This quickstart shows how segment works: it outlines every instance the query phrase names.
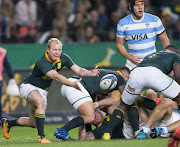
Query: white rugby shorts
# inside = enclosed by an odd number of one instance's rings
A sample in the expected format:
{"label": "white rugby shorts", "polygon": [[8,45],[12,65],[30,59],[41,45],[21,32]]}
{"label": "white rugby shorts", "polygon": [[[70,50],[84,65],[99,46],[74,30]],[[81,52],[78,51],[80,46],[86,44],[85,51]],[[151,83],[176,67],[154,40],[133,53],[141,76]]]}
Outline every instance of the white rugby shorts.
{"label": "white rugby shorts", "polygon": [[[122,129],[124,137],[127,139],[133,139],[134,137],[134,132],[132,126],[129,124],[131,123],[129,123],[125,120],[123,124],[123,131]],[[139,124],[139,129],[142,129],[142,126],[145,124],[143,123],[141,124]]]}
{"label": "white rugby shorts", "polygon": [[[172,116],[169,120],[165,121],[164,120],[160,121],[159,125],[160,127],[164,127],[169,125],[179,120],[180,120],[180,116],[179,112],[172,112]],[[170,137],[171,133],[167,133],[169,134],[161,135],[159,136],[163,137]]]}
{"label": "white rugby shorts", "polygon": [[33,91],[39,91],[39,92],[43,98],[47,101],[47,96],[48,92],[45,90],[30,84],[26,84],[22,83],[20,86],[20,92],[22,97],[27,100],[28,99],[28,95]]}
{"label": "white rugby shorts", "polygon": [[128,81],[122,95],[122,99],[124,103],[128,105],[132,105],[137,97],[141,94],[144,89],[148,89],[150,88],[156,91],[156,92],[160,92],[166,96],[172,99],[176,97],[180,92],[180,85],[175,81],[171,78],[165,74],[160,70],[158,68],[149,66],[150,67],[140,67],[133,69],[131,73]]}
{"label": "white rugby shorts", "polygon": [[125,66],[129,68],[131,71],[134,67],[138,67],[129,60],[126,60],[126,62]]}
{"label": "white rugby shorts", "polygon": [[[73,107],[77,110],[79,106],[83,103],[88,101],[92,101],[92,99],[90,95],[87,90],[83,87],[83,86],[80,82],[78,83],[82,91],[80,91],[72,87],[64,85],[62,85],[61,92],[62,96],[66,97],[68,101],[72,104]],[[77,80],[78,79],[72,78],[67,79],[73,82]]]}

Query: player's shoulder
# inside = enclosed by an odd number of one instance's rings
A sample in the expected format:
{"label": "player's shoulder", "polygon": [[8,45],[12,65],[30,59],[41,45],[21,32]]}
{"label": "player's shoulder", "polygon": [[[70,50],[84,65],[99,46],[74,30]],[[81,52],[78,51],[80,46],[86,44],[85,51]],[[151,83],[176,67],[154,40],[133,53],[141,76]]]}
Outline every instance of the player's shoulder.
{"label": "player's shoulder", "polygon": [[144,13],[146,19],[151,19],[149,20],[157,22],[159,19],[159,17],[155,15],[148,13]]}
{"label": "player's shoulder", "polygon": [[43,56],[39,57],[36,63],[37,65],[46,64],[46,62],[48,62],[47,58],[45,57],[45,53]]}
{"label": "player's shoulder", "polygon": [[130,21],[131,19],[132,21],[132,14],[130,14],[124,17],[125,18],[120,19],[118,24],[121,26],[128,24]]}
{"label": "player's shoulder", "polygon": [[63,53],[61,53],[60,59],[70,58],[67,54]]}

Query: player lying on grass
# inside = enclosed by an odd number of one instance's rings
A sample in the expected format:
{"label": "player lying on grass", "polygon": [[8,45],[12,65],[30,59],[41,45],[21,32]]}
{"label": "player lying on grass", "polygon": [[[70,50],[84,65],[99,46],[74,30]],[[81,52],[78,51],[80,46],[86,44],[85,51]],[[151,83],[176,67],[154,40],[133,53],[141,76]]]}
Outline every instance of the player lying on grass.
{"label": "player lying on grass", "polygon": [[[141,99],[138,99],[135,106],[131,107],[128,114],[129,114],[128,116],[133,119],[135,114],[136,115],[137,115],[136,111],[137,109],[139,113],[139,120],[138,125],[137,122],[133,121],[132,126],[130,123],[128,119],[126,119],[123,123],[123,125],[120,123],[113,129],[111,138],[114,139],[119,139],[123,138],[130,139],[134,138],[134,130],[137,130],[137,126],[138,126],[138,129],[142,127],[144,123],[148,120],[149,115],[150,115],[148,111],[144,106],[144,105],[147,106],[147,104],[149,108],[152,107],[152,110],[156,105],[156,104],[152,99],[141,101]],[[103,135],[104,131],[108,125],[109,121],[110,121],[112,116],[107,114],[102,120],[102,115],[100,115],[98,111],[96,112],[95,113],[97,120],[94,122],[92,124],[97,127],[93,130],[89,129],[89,126],[88,128],[84,125],[79,127],[79,139],[82,140],[86,140],[101,139],[102,135]],[[106,106],[104,105],[110,106],[111,104],[111,99],[115,99],[113,98],[107,98],[97,102],[99,106],[99,108]],[[117,118],[118,120],[118,115]],[[113,103],[112,104],[113,106]]]}
{"label": "player lying on grass", "polygon": [[[65,140],[69,140],[71,139],[69,135],[68,136],[68,131],[72,129],[80,126],[86,124],[92,123],[95,119],[95,113],[94,109],[93,100],[92,98],[96,95],[104,93],[104,94],[108,94],[108,93],[113,91],[114,90],[118,90],[122,94],[123,91],[127,81],[129,77],[130,70],[126,67],[123,67],[116,71],[105,69],[100,69],[100,73],[98,77],[87,77],[85,78],[83,77],[79,84],[82,90],[82,92],[74,88],[64,85],[62,86],[61,91],[62,95],[65,96],[72,105],[77,111],[80,115],[75,118],[74,118],[69,122],[59,129],[56,130],[54,134],[56,138]],[[100,88],[100,81],[103,76],[107,75],[108,74],[114,74],[117,78],[117,84],[115,88],[109,91],[105,91]],[[73,82],[81,78],[77,76],[74,76],[68,79]]]}
{"label": "player lying on grass", "polygon": [[[167,120],[164,124],[166,125],[160,125],[151,129],[151,134],[149,135],[153,138],[156,138],[157,136],[164,137],[169,137],[171,133],[173,133],[176,129],[180,127],[180,115],[177,109],[178,109],[177,103],[174,101],[170,100],[165,103],[162,98],[162,100],[159,104],[156,109],[159,109],[152,115],[156,115],[154,114],[158,115],[152,119],[154,120],[152,122],[151,119],[148,120],[146,124],[147,125],[151,127],[152,125],[153,124],[157,122],[163,118],[165,117],[170,119]],[[159,111],[160,113],[160,114],[158,113]]]}
{"label": "player lying on grass", "polygon": [[[180,115],[178,111],[177,112],[178,107],[176,102],[171,100],[172,99],[167,98],[163,98],[160,102],[155,108],[149,118],[145,125],[143,127],[143,131],[140,132],[137,137],[139,139],[144,139],[150,135],[151,132],[151,137],[153,138],[157,136],[165,137],[169,137],[170,136],[168,127],[166,126],[170,125],[170,127],[171,130],[172,128],[174,132],[175,128],[179,127],[180,125],[177,124],[177,121],[178,123],[180,119]],[[152,126],[156,124],[157,122],[159,127],[156,127],[152,129],[150,129]],[[174,123],[175,121],[175,125],[171,125],[172,124]],[[177,111],[172,111],[175,109]]]}
{"label": "player lying on grass", "polygon": [[[168,45],[164,50],[157,53],[146,56],[142,62],[135,68],[131,71],[130,77],[123,92],[121,101],[119,107],[119,109],[115,109],[112,115],[114,116],[119,115],[120,115],[122,120],[124,117],[124,112],[127,112],[129,108],[134,102],[142,92],[144,89],[148,89],[150,88],[162,93],[163,94],[169,98],[171,98],[175,100],[179,103],[180,103],[180,84],[179,86],[180,80],[180,57],[178,49],[173,45]],[[105,131],[103,138],[105,140],[109,140],[111,137],[111,133],[113,129],[118,121],[114,121],[112,119]],[[175,80],[174,80],[168,76],[173,69],[173,71],[175,76]],[[144,134],[145,136],[146,138],[146,134]]]}
{"label": "player lying on grass", "polygon": [[20,86],[20,91],[23,98],[28,101],[30,107],[29,112],[29,117],[21,117],[17,119],[10,120],[4,119],[1,121],[3,124],[3,129],[4,137],[7,139],[11,138],[10,137],[10,128],[13,126],[18,126],[37,127],[38,135],[38,140],[36,140],[40,143],[51,143],[50,141],[45,138],[44,127],[45,118],[45,114],[47,106],[47,98],[48,90],[53,80],[57,80],[56,81],[65,85],[71,86],[78,90],[80,92],[81,89],[78,84],[81,79],[70,81],[65,77],[59,73],[58,72],[63,68],[61,67],[66,67],[71,70],[76,74],[83,77],[88,76],[98,76],[99,74],[99,70],[97,66],[91,71],[88,70],[84,68],[82,68],[75,64],[69,56],[63,53],[62,54],[62,49],[63,45],[60,40],[56,38],[52,38],[48,40],[47,48],[46,49],[46,53],[38,59],[31,73],[25,78],[23,82]]}

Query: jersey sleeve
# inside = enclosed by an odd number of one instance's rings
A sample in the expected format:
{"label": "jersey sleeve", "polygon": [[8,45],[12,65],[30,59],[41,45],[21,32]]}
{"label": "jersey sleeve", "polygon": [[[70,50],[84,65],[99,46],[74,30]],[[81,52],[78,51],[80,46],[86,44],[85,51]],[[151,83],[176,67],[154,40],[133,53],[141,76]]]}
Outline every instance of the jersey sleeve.
{"label": "jersey sleeve", "polygon": [[118,76],[117,78],[118,80],[117,86],[119,87],[120,86],[126,85],[126,81],[125,80],[122,76]]}
{"label": "jersey sleeve", "polygon": [[124,29],[121,23],[121,20],[120,20],[117,25],[117,29],[116,36],[119,37],[125,38]]}
{"label": "jersey sleeve", "polygon": [[3,65],[8,75],[9,79],[14,78],[14,73],[8,60],[7,55],[6,55],[4,59]]}
{"label": "jersey sleeve", "polygon": [[175,63],[180,63],[180,55],[176,54],[177,57],[175,59]]}
{"label": "jersey sleeve", "polygon": [[160,18],[156,16],[156,18],[155,23],[156,23],[155,27],[155,31],[157,35],[159,35],[165,31],[165,29],[160,19],[158,19]]}
{"label": "jersey sleeve", "polygon": [[70,69],[72,65],[73,66],[75,64],[69,56],[65,54],[62,54],[62,60],[61,58],[62,62],[61,60],[63,66],[65,66]]}

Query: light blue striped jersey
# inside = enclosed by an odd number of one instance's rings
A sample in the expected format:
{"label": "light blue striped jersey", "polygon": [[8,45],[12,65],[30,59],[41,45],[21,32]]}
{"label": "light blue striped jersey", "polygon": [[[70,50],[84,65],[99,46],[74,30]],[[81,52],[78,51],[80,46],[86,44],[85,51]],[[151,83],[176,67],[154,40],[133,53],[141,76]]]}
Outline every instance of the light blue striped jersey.
{"label": "light blue striped jersey", "polygon": [[164,32],[164,30],[165,30],[161,21],[157,16],[151,14],[145,13],[142,19],[138,21],[134,20],[131,13],[130,15],[129,15],[119,21],[117,27],[117,31],[116,36],[119,37],[125,38],[125,39],[127,42],[129,50],[129,54],[133,56],[139,56],[143,58],[147,55],[156,52],[155,43],[157,35],[158,35]]}

